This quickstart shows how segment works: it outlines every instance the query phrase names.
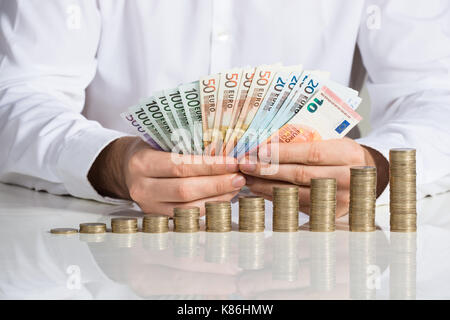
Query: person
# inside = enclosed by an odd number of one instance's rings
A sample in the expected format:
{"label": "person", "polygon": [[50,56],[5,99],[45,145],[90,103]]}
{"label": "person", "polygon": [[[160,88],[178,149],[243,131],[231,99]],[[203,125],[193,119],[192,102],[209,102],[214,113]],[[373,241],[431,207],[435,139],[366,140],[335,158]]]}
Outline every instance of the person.
{"label": "person", "polygon": [[[145,212],[169,214],[174,205],[201,205],[208,200],[231,200],[246,183],[252,191],[270,199],[272,185],[294,183],[300,185],[300,204],[303,211],[308,212],[309,180],[314,177],[336,177],[338,182],[339,217],[348,211],[349,167],[355,165],[376,165],[378,169],[378,194],[388,185],[388,149],[396,147],[412,147],[417,149],[419,197],[448,190],[450,185],[450,130],[447,122],[450,118],[450,50],[449,3],[445,1],[376,0],[368,1],[249,1],[123,0],[21,1],[1,0],[0,8],[0,181],[49,192],[114,203],[133,199]],[[269,176],[261,175],[259,164],[188,164],[178,165],[170,160],[170,154],[154,150],[130,132],[118,115],[153,91],[171,87],[237,66],[268,64],[281,61],[286,65],[303,64],[306,68],[330,71],[333,79],[343,84],[349,84],[355,47],[359,48],[368,77],[367,84],[372,104],[370,134],[358,140],[344,139],[280,146],[280,163],[278,173]]]}

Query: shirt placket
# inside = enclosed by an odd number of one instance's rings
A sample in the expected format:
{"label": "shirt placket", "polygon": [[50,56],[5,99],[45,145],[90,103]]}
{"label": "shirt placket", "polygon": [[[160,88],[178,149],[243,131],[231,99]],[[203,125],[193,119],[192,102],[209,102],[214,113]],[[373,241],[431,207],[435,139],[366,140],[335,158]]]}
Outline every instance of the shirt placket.
{"label": "shirt placket", "polygon": [[232,22],[232,0],[213,0],[212,5],[212,26],[210,68],[210,73],[217,73],[225,70],[231,68],[232,30],[231,26]]}

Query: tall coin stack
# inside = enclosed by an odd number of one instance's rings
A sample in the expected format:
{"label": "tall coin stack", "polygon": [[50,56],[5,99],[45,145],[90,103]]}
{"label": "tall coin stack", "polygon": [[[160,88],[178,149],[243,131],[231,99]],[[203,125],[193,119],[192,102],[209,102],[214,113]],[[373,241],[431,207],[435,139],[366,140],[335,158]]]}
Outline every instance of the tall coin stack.
{"label": "tall coin stack", "polygon": [[86,233],[90,234],[105,233],[106,231],[106,224],[102,223],[81,223],[80,226],[80,233]]}
{"label": "tall coin stack", "polygon": [[206,232],[230,232],[232,223],[231,214],[231,203],[228,201],[213,201],[205,203],[206,215]]}
{"label": "tall coin stack", "polygon": [[414,149],[400,148],[402,149],[394,149],[390,150],[389,158],[390,162],[390,223],[391,231],[396,232],[416,232],[416,150]]}
{"label": "tall coin stack", "polygon": [[147,215],[143,217],[142,231],[146,233],[165,233],[169,231],[169,219],[167,215],[151,214],[153,215]]}
{"label": "tall coin stack", "polygon": [[239,197],[239,232],[264,232],[265,226],[265,203],[263,197],[251,196],[245,197]]}
{"label": "tall coin stack", "polygon": [[295,186],[290,187],[273,187],[273,232],[298,232],[298,222],[299,214],[298,216],[299,206],[299,189]]}
{"label": "tall coin stack", "polygon": [[193,207],[174,207],[174,231],[184,233],[191,233],[198,232],[200,228],[199,224],[200,208],[192,206]]}
{"label": "tall coin stack", "polygon": [[368,166],[361,166],[359,167],[354,167],[350,168],[350,195],[349,218],[349,223],[350,231],[357,232],[370,232],[375,231],[375,214],[376,192],[377,172],[376,167]]}
{"label": "tall coin stack", "polygon": [[310,227],[310,231],[317,232],[331,232],[335,231],[336,198],[336,194],[337,186],[336,179],[332,178],[317,178],[315,179],[311,179],[310,202],[310,219],[309,223]]}
{"label": "tall coin stack", "polygon": [[137,233],[138,231],[138,226],[137,219],[135,218],[130,218],[125,217],[121,218],[115,218],[111,219],[111,225],[113,234],[114,233]]}

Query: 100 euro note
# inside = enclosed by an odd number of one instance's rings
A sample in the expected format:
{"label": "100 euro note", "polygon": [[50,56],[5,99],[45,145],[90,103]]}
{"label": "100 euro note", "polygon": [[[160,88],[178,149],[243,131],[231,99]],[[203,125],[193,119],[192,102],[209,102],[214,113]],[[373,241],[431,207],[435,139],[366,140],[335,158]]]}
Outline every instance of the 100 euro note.
{"label": "100 euro note", "polygon": [[225,147],[224,154],[229,154],[234,148],[237,142],[242,136],[248,128],[263,100],[268,90],[268,89],[274,78],[275,74],[281,66],[279,63],[274,65],[264,65],[257,68],[245,101],[234,129]]}
{"label": "100 euro note", "polygon": [[276,113],[288,96],[293,87],[297,82],[302,73],[303,65],[298,65],[296,66],[292,66],[282,67],[275,76],[262,103],[249,127],[236,145],[233,154],[238,154],[241,149],[247,144],[255,139],[266,125],[265,122],[270,123]]}
{"label": "100 euro note", "polygon": [[188,123],[194,145],[194,153],[199,155],[203,153],[202,114],[201,107],[200,94],[200,90],[199,81],[197,81],[186,84],[181,85],[177,88],[180,92]]}
{"label": "100 euro note", "polygon": [[128,112],[124,112],[120,114],[121,118],[126,122],[128,126],[135,129],[134,133],[139,136],[146,142],[154,149],[162,151],[168,151],[161,148],[160,143],[161,145],[161,141],[158,141],[158,137],[154,136],[151,135],[139,122],[134,119],[133,115]]}
{"label": "100 euro note", "polygon": [[187,154],[192,154],[195,148],[191,133],[190,131],[189,124],[180,91],[176,88],[171,88],[173,89],[164,90],[165,95],[176,124],[177,128],[173,131],[173,140],[180,141]]}

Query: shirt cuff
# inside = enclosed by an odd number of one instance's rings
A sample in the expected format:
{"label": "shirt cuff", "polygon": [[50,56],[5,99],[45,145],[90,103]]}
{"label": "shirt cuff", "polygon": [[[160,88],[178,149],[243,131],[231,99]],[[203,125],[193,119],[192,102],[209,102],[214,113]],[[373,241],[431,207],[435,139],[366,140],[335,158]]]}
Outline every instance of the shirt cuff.
{"label": "shirt cuff", "polygon": [[92,165],[99,154],[108,144],[117,139],[126,136],[130,136],[128,134],[98,126],[81,131],[76,135],[68,139],[62,149],[58,162],[58,171],[68,193],[76,197],[95,200],[106,203],[115,204],[130,204],[131,201],[106,197],[101,196],[94,188],[88,180],[88,174]]}

